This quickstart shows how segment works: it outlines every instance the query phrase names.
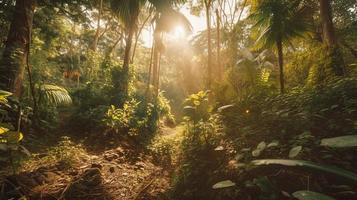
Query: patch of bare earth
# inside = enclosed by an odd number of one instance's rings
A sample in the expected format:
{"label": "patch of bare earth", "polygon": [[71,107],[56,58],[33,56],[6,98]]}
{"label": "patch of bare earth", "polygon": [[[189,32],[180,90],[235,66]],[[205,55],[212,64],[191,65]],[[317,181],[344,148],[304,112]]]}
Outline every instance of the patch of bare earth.
{"label": "patch of bare earth", "polygon": [[69,166],[65,163],[61,161],[54,164],[46,165],[39,166],[41,167],[24,169],[21,173],[3,178],[0,186],[2,198],[12,198],[16,199],[24,196],[30,199],[72,199],[79,200],[84,199],[113,200],[164,199],[164,194],[169,188],[169,174],[160,167],[155,165],[151,162],[152,158],[142,153],[137,154],[134,150],[122,147],[118,147],[115,149],[108,150],[100,155],[96,155],[85,153],[78,154],[77,161]]}

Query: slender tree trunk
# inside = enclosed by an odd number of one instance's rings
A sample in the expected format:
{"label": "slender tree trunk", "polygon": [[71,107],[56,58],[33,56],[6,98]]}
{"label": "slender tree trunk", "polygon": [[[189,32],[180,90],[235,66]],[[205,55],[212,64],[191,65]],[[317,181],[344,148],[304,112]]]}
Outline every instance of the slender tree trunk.
{"label": "slender tree trunk", "polygon": [[108,49],[107,54],[106,56],[109,57],[111,57],[116,48],[119,43],[123,38],[122,34],[121,34],[111,47]]}
{"label": "slender tree trunk", "polygon": [[154,94],[156,98],[158,95],[158,91],[159,87],[158,78],[159,60],[159,46],[158,46],[160,38],[160,34],[155,31],[154,36],[155,45],[153,51],[153,75],[152,80],[154,88]]}
{"label": "slender tree trunk", "polygon": [[244,2],[241,10],[238,18],[238,23],[240,21],[242,14],[246,6],[247,2],[247,0],[244,1]]}
{"label": "slender tree trunk", "polygon": [[139,29],[139,30],[136,35],[135,40],[135,42],[132,55],[131,62],[132,64],[134,61],[135,55],[137,46],[138,40],[141,34],[143,29],[145,26],[145,25],[150,18],[151,17],[151,13],[149,13],[149,14],[146,19],[145,19],[143,23]]}
{"label": "slender tree trunk", "polygon": [[282,41],[280,40],[278,40],[276,44],[277,45],[278,55],[279,74],[280,80],[279,78],[280,82],[280,92],[283,93],[285,92],[285,86],[284,77],[283,58],[283,52]]}
{"label": "slender tree trunk", "polygon": [[97,46],[100,35],[100,23],[102,14],[103,6],[103,0],[99,0],[99,10],[97,22],[97,27],[95,35],[93,42],[91,46],[91,50],[95,51],[97,50]]}
{"label": "slender tree trunk", "polygon": [[127,97],[129,91],[128,90],[130,72],[129,71],[130,59],[130,55],[133,38],[134,32],[135,32],[133,27],[131,27],[128,32],[127,38],[126,39],[126,43],[124,55],[123,72],[125,74],[125,78],[122,92],[124,92]]}
{"label": "slender tree trunk", "polygon": [[223,75],[224,71],[222,68],[220,57],[221,57],[221,47],[220,30],[220,18],[219,11],[220,10],[216,9],[216,13],[217,27],[217,42],[216,40],[217,46],[217,66],[219,79],[221,80]]}
{"label": "slender tree trunk", "polygon": [[207,81],[207,89],[211,89],[212,79],[212,55],[211,38],[211,21],[210,16],[211,0],[205,0],[206,17],[207,33],[207,43],[208,49],[207,62],[207,74],[208,72]]}
{"label": "slender tree trunk", "polygon": [[17,0],[16,5],[14,10],[13,19],[11,23],[5,47],[0,65],[0,89],[5,90],[12,92],[15,96],[20,97],[22,92],[24,72],[25,72],[26,63],[28,52],[29,36],[32,29],[32,23],[34,12],[35,4],[35,0]]}
{"label": "slender tree trunk", "polygon": [[152,69],[153,63],[154,49],[155,43],[153,43],[151,48],[150,59],[148,74],[148,79],[146,93],[147,101],[150,101],[150,95],[149,97],[150,92],[148,91],[150,91],[151,79]]}
{"label": "slender tree trunk", "polygon": [[[31,32],[30,30],[28,37],[27,49],[26,62],[28,76],[31,93],[31,95],[33,103],[33,112],[34,116],[37,116],[38,112],[37,114],[38,109],[37,102],[36,98],[35,87],[32,77],[32,68],[29,63],[30,52],[30,48],[32,36]],[[32,25],[32,20],[31,23]]]}

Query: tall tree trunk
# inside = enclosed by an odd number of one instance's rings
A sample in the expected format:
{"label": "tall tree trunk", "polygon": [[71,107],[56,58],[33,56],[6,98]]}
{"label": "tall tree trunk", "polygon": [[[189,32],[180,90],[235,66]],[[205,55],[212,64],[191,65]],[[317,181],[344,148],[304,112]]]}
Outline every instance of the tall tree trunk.
{"label": "tall tree trunk", "polygon": [[217,42],[216,40],[217,46],[217,66],[219,79],[221,80],[223,75],[224,71],[222,68],[220,57],[221,57],[221,47],[220,30],[220,18],[219,11],[220,10],[216,9],[217,31],[216,29],[217,33]]}
{"label": "tall tree trunk", "polygon": [[97,27],[96,32],[94,37],[93,42],[91,46],[91,50],[93,50],[95,52],[97,50],[97,46],[100,35],[100,24],[103,8],[103,0],[99,0],[99,10],[97,22]]}
{"label": "tall tree trunk", "polygon": [[322,25],[323,37],[324,43],[327,45],[328,49],[328,55],[331,59],[330,67],[335,75],[339,76],[343,76],[345,74],[344,69],[344,62],[343,57],[341,51],[338,46],[337,39],[335,33],[332,17],[332,13],[331,2],[330,0],[319,0],[320,2],[320,16]]}
{"label": "tall tree trunk", "polygon": [[332,19],[332,14],[330,0],[320,0],[320,15],[322,24],[323,32],[323,37],[324,41],[327,45],[328,46],[333,48],[334,47],[337,45],[337,41],[336,39],[335,32]]}
{"label": "tall tree trunk", "polygon": [[147,84],[146,95],[145,95],[147,99],[147,101],[150,101],[150,89],[151,81],[152,69],[153,63],[154,49],[155,43],[153,43],[151,48],[150,55],[150,60],[148,74],[148,80]]}
{"label": "tall tree trunk", "polygon": [[30,33],[32,30],[32,24],[34,12],[35,4],[35,0],[17,0],[16,5],[14,10],[13,19],[11,23],[5,47],[0,65],[0,89],[5,90],[12,92],[15,96],[20,97],[22,92],[23,82],[23,78],[25,70],[28,53],[29,37]]}
{"label": "tall tree trunk", "polygon": [[282,42],[280,38],[276,43],[278,52],[278,58],[279,72],[280,88],[280,92],[283,93],[285,92],[285,87],[284,76],[283,59],[283,51]]}
{"label": "tall tree trunk", "polygon": [[124,55],[123,70],[124,76],[125,74],[125,78],[122,92],[124,92],[125,96],[127,96],[129,91],[128,90],[129,81],[130,77],[129,78],[130,74],[129,68],[130,60],[130,55],[133,38],[134,33],[135,31],[133,27],[131,27],[128,32],[127,38],[126,39],[126,43]]}
{"label": "tall tree trunk", "polygon": [[207,61],[207,74],[208,72],[207,79],[207,89],[211,89],[212,79],[212,55],[211,38],[211,21],[210,17],[211,0],[205,0],[206,17],[207,33],[207,46],[208,50]]}
{"label": "tall tree trunk", "polygon": [[154,88],[154,96],[157,97],[158,95],[159,85],[158,80],[159,74],[158,76],[159,64],[159,53],[160,49],[159,44],[162,44],[158,41],[160,41],[160,33],[159,33],[156,31],[155,30],[154,37],[154,45],[155,43],[153,50],[153,74],[152,81]]}

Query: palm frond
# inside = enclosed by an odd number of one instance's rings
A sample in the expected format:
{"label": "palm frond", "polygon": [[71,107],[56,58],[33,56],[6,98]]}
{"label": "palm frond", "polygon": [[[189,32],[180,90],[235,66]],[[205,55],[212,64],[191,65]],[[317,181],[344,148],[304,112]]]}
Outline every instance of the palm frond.
{"label": "palm frond", "polygon": [[61,87],[56,85],[44,84],[45,85],[41,85],[39,89],[40,94],[44,99],[46,103],[56,105],[54,106],[64,105],[68,105],[72,103],[72,100],[67,90]]}
{"label": "palm frond", "polygon": [[310,22],[312,17],[312,11],[310,7],[305,4],[304,5],[302,0],[255,0],[252,6],[252,13],[248,18],[254,22],[253,26],[260,34],[257,36],[256,45],[257,48],[270,47],[274,45],[277,40],[280,40],[284,42],[289,41],[289,39],[296,37],[303,37],[305,33],[309,31],[312,27]]}

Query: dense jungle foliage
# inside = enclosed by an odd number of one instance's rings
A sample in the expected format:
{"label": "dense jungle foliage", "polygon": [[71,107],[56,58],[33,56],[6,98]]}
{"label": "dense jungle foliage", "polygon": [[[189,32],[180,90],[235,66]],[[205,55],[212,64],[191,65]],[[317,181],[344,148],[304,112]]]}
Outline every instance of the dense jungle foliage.
{"label": "dense jungle foliage", "polygon": [[56,199],[199,200],[274,200],[287,199],[310,200],[357,199],[357,2],[352,0],[77,0],[0,0],[0,200]]}

